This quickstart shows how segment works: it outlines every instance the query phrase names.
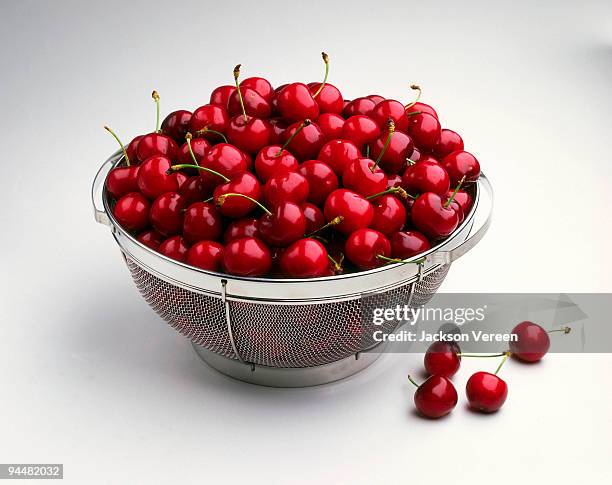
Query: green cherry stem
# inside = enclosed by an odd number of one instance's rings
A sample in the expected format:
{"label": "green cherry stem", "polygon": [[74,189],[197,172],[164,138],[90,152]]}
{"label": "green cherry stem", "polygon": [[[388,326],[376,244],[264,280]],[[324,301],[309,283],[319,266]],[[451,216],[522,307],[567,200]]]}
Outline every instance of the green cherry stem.
{"label": "green cherry stem", "polygon": [[419,388],[420,386],[419,384],[415,382],[413,378],[409,375],[407,377],[410,382],[416,387]]}
{"label": "green cherry stem", "polygon": [[511,353],[512,352],[508,351],[503,354],[504,356],[502,360],[494,373],[496,375],[497,375],[503,365],[511,354]]}
{"label": "green cherry stem", "polygon": [[308,238],[319,233],[328,228],[339,224],[344,220],[344,216],[337,216],[327,223],[316,230],[306,235],[305,237]]}
{"label": "green cherry stem", "polygon": [[191,139],[192,141],[192,134],[188,132],[185,137],[189,152],[192,159],[195,165],[200,165],[197,159],[196,158],[192,148]]}
{"label": "green cherry stem", "polygon": [[405,110],[407,110],[416,104],[420,99],[422,92],[422,91],[419,85],[413,84],[409,87],[413,90],[417,91],[417,95],[414,101],[405,105]]}
{"label": "green cherry stem", "polygon": [[368,143],[366,146],[366,155],[365,153],[366,158],[369,158],[370,156],[370,146]]}
{"label": "green cherry stem", "polygon": [[386,194],[398,194],[401,198],[405,199],[409,197],[413,198],[413,196],[410,196],[403,188],[399,187],[392,187],[386,190],[366,197],[367,200],[371,200]]}
{"label": "green cherry stem", "polygon": [[327,81],[329,72],[329,56],[324,52],[322,52],[322,57],[325,64],[325,73],[323,81],[313,96],[313,98],[316,98],[320,93],[323,89]]}
{"label": "green cherry stem", "polygon": [[465,177],[464,175],[454,190],[451,196],[448,200],[443,206],[445,208],[446,208],[451,204],[460,188],[464,182],[465,181]]}
{"label": "green cherry stem", "polygon": [[420,264],[426,261],[426,257],[423,257],[413,261],[404,260],[396,258],[390,258],[381,254],[379,254],[375,256],[377,257],[377,258],[387,262],[393,263],[412,264]]}
{"label": "green cherry stem", "polygon": [[238,193],[226,193],[217,197],[216,204],[217,206],[221,206],[224,202],[227,197],[241,197],[247,199],[255,204],[264,211],[267,215],[272,215],[271,211],[268,210],[265,206],[255,199],[251,197],[244,194]]}
{"label": "green cherry stem", "polygon": [[307,119],[305,119],[300,125],[281,147],[275,156],[275,157],[279,157],[282,153],[289,145],[298,133],[311,124],[311,120]]}
{"label": "green cherry stem", "polygon": [[223,179],[226,183],[230,181],[230,179],[224,175],[218,172],[208,168],[200,166],[196,164],[178,164],[170,167],[166,172],[167,176],[174,172],[187,168],[190,168],[208,172],[219,177]]}
{"label": "green cherry stem", "polygon": [[332,255],[327,254],[328,259],[332,264],[336,273],[340,272],[342,269],[342,262],[344,258],[344,254],[341,254],[341,258],[338,261],[331,256]]}
{"label": "green cherry stem", "polygon": [[120,146],[126,161],[126,164],[129,168],[130,164],[130,161],[126,150],[125,147],[121,141],[111,128],[107,127],[109,126],[104,126],[104,129],[110,133],[113,136]]}
{"label": "green cherry stem", "polygon": [[241,64],[238,64],[234,69],[233,73],[237,91],[245,123],[249,121],[247,116],[245,107],[244,102],[240,88],[240,84],[239,80]]}
{"label": "green cherry stem", "polygon": [[395,130],[395,124],[393,120],[389,118],[387,123],[388,129],[388,135],[386,139],[383,147],[374,164],[371,168],[371,172],[374,173],[386,151],[390,143],[392,137]]}
{"label": "green cherry stem", "polygon": [[565,334],[567,334],[571,332],[571,328],[570,327],[564,326],[559,329],[555,329],[547,331],[547,333],[562,332]]}
{"label": "green cherry stem", "polygon": [[152,97],[154,101],[156,104],[156,124],[155,133],[159,133],[160,131],[160,97],[157,91],[154,90],[152,93]]}
{"label": "green cherry stem", "polygon": [[207,127],[205,127],[201,129],[196,131],[195,134],[196,136],[203,135],[207,133],[212,133],[216,135],[217,135],[223,139],[224,143],[228,143],[226,136],[222,133],[218,131],[211,129]]}

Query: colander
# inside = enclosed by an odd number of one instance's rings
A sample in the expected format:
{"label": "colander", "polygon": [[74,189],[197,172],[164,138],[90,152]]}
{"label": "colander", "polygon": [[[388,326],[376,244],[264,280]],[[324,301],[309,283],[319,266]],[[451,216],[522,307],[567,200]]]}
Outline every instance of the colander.
{"label": "colander", "polygon": [[168,323],[191,341],[198,356],[212,367],[229,376],[252,383],[278,387],[301,387],[322,384],[347,377],[363,369],[376,360],[384,346],[372,338],[373,331],[394,332],[402,323],[391,322],[378,326],[374,325],[372,315],[374,309],[407,305],[417,307],[429,302],[443,281],[452,262],[467,252],[482,238],[490,223],[493,199],[491,185],[484,174],[470,188],[474,201],[472,209],[463,222],[451,236],[423,254],[413,258],[414,263],[395,263],[368,271],[311,279],[293,279],[240,277],[201,270],[165,257],[143,245],[121,227],[113,217],[105,183],[108,172],[123,161],[122,152],[118,151],[109,158],[98,171],[92,187],[92,199],[96,221],[108,225],[121,251],[136,286],[149,305]]}

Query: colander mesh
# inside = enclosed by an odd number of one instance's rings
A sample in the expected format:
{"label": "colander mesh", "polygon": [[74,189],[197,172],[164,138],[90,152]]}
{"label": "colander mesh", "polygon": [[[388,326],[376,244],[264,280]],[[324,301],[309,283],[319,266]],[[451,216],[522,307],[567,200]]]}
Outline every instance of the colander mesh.
{"label": "colander mesh", "polygon": [[[376,343],[372,337],[373,330],[381,330],[386,333],[392,332],[396,326],[394,322],[375,327],[371,319],[373,309],[393,307],[410,303],[412,307],[423,305],[431,299],[445,278],[450,265],[444,265],[424,276],[420,282],[407,284],[388,291],[366,295],[360,298],[341,302],[294,305],[267,304],[242,301],[229,301],[233,334],[237,350],[244,361],[265,366],[285,368],[308,367],[331,363],[372,347]],[[138,289],[150,306],[174,328],[197,344],[223,356],[236,359],[230,340],[225,317],[225,306],[220,298],[205,295],[176,286],[153,275],[126,256],[126,262]],[[414,292],[410,300],[410,287],[415,284]]]}

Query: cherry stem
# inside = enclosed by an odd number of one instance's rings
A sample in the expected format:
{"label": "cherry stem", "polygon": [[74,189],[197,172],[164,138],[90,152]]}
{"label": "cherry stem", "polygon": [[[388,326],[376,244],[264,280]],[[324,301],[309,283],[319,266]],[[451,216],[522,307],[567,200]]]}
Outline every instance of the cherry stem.
{"label": "cherry stem", "polygon": [[451,196],[448,200],[444,205],[443,207],[446,208],[451,204],[459,190],[465,180],[465,175],[464,175],[454,190]]}
{"label": "cherry stem", "polygon": [[199,166],[200,165],[193,151],[191,143],[192,138],[192,134],[188,132],[185,137],[189,152],[193,161],[194,161],[194,164]]}
{"label": "cherry stem", "polygon": [[207,133],[211,133],[215,134],[219,136],[223,139],[224,143],[228,143],[226,136],[222,133],[218,131],[211,129],[207,127],[205,127],[201,129],[196,131],[195,134],[197,136],[202,135]]}
{"label": "cherry stem", "polygon": [[501,353],[493,354],[477,354],[461,353],[457,353],[458,356],[463,357],[488,358],[501,357],[505,355],[506,355],[506,351]]}
{"label": "cherry stem", "polygon": [[155,133],[159,133],[160,131],[160,97],[158,93],[154,90],[152,93],[152,97],[154,101],[156,104],[156,124]]}
{"label": "cherry stem", "polygon": [[316,230],[305,236],[307,238],[317,234],[328,228],[339,224],[344,220],[344,216],[337,216],[327,223],[322,226]]}
{"label": "cherry stem", "polygon": [[239,193],[226,193],[217,197],[216,204],[221,207],[227,197],[241,197],[247,199],[255,204],[264,211],[267,215],[272,215],[271,211],[268,210],[265,206],[255,199],[247,195]]}
{"label": "cherry stem", "polygon": [[496,375],[497,375],[499,371],[508,358],[511,354],[511,353],[512,352],[508,351],[503,354],[504,356],[502,360],[494,373]]}
{"label": "cherry stem", "polygon": [[383,195],[390,194],[398,194],[401,198],[405,199],[409,197],[413,198],[413,196],[410,196],[403,188],[399,187],[392,187],[384,191],[366,197],[367,200],[371,200]]}
{"label": "cherry stem", "polygon": [[239,80],[241,64],[238,64],[234,69],[233,73],[239,99],[245,123],[249,120],[247,116],[243,98],[241,93]]}
{"label": "cherry stem", "polygon": [[417,384],[409,374],[407,377],[410,382],[416,387],[418,388],[421,386],[418,383]]}
{"label": "cherry stem", "polygon": [[333,264],[334,268],[335,271],[338,272],[342,270],[342,262],[344,258],[343,254],[341,254],[341,258],[337,262],[331,255],[327,254],[327,257],[329,261]]}
{"label": "cherry stem", "polygon": [[389,118],[387,123],[388,129],[388,135],[386,139],[383,147],[376,160],[374,164],[371,168],[371,172],[374,173],[386,151],[390,143],[392,137],[395,130],[395,124],[393,120]]}
{"label": "cherry stem", "polygon": [[322,57],[325,64],[325,73],[323,81],[313,96],[313,98],[316,98],[320,93],[323,89],[325,85],[328,78],[329,70],[329,56],[324,52],[322,52]]}
{"label": "cherry stem", "polygon": [[417,90],[417,95],[414,101],[413,101],[404,106],[406,110],[410,108],[416,104],[420,99],[422,92],[422,91],[419,85],[414,84],[409,87],[413,90]]}
{"label": "cherry stem", "polygon": [[409,165],[415,165],[416,163],[415,161],[410,158],[407,158],[406,160]]}
{"label": "cherry stem", "polygon": [[376,257],[381,260],[393,263],[412,264],[421,264],[426,261],[426,257],[423,257],[413,261],[404,260],[396,258],[390,258],[385,256],[381,254],[376,255]]}
{"label": "cherry stem", "polygon": [[126,161],[126,164],[129,168],[130,164],[130,161],[126,150],[123,144],[116,134],[115,134],[113,130],[107,126],[104,126],[104,129],[110,133],[113,136],[120,146]]}
{"label": "cherry stem", "polygon": [[298,133],[311,124],[311,120],[309,119],[305,119],[289,138],[287,140],[279,150],[275,156],[275,157],[279,157],[282,153],[289,145]]}
{"label": "cherry stem", "polygon": [[421,111],[415,111],[413,112],[407,113],[408,118],[409,117],[418,115],[424,113]]}
{"label": "cherry stem", "polygon": [[218,172],[208,168],[195,164],[178,164],[170,167],[166,172],[167,176],[174,172],[187,168],[191,168],[208,172],[212,174],[222,178],[225,182],[229,182],[231,180],[224,175]]}
{"label": "cherry stem", "polygon": [[571,332],[571,328],[566,326],[564,326],[559,329],[555,329],[547,331],[548,334],[555,332],[562,332],[565,334],[567,334]]}

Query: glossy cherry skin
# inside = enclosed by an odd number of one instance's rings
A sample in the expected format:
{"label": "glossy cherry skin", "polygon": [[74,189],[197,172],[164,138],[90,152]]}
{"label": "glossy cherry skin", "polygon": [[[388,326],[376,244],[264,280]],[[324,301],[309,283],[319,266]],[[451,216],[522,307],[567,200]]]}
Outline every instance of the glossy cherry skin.
{"label": "glossy cherry skin", "polygon": [[345,118],[349,118],[356,115],[362,115],[369,116],[373,111],[376,105],[376,103],[371,99],[367,97],[360,97],[348,102],[343,109],[342,113]]}
{"label": "glossy cherry skin", "polygon": [[376,230],[387,236],[402,229],[406,223],[407,215],[404,204],[396,197],[390,194],[386,194],[373,200],[372,203],[374,210],[374,217],[369,227]]}
{"label": "glossy cherry skin", "polygon": [[190,243],[194,243],[205,240],[218,240],[223,230],[223,221],[220,213],[213,204],[201,201],[191,204],[184,213],[183,228],[183,237]]}
{"label": "glossy cherry skin", "polygon": [[[247,171],[248,167],[247,159],[244,153],[237,148],[230,144],[221,143],[212,147],[206,154],[201,163],[202,166],[216,171],[229,178],[242,172]],[[215,186],[223,182],[221,178],[216,175],[206,171],[200,171],[200,175],[202,179]]]}
{"label": "glossy cherry skin", "polygon": [[157,133],[151,133],[146,135],[145,135],[139,140],[137,148],[137,157],[141,162],[151,157],[158,156],[164,156],[172,160],[176,159],[178,152],[178,146],[175,141],[171,138],[169,136]]}
{"label": "glossy cherry skin", "polygon": [[152,249],[157,250],[159,246],[163,240],[163,236],[154,230],[146,230],[138,235],[137,240],[146,246]]}
{"label": "glossy cherry skin", "polygon": [[396,130],[403,132],[407,131],[408,123],[408,117],[404,105],[396,100],[387,99],[376,104],[369,116],[376,122],[381,130],[385,132],[389,118],[394,121]]}
{"label": "glossy cherry skin", "polygon": [[122,227],[129,231],[139,231],[145,228],[149,222],[150,205],[148,200],[141,194],[137,192],[132,192],[123,196],[117,201],[112,213]]}
{"label": "glossy cherry skin", "polygon": [[414,395],[414,402],[417,409],[423,416],[435,419],[446,415],[451,412],[458,402],[458,397],[456,389],[450,380],[444,376],[434,375],[427,379],[424,383],[419,386]]}
{"label": "glossy cherry skin", "polygon": [[432,192],[425,192],[418,197],[414,203],[410,212],[411,222],[422,233],[431,238],[445,237],[451,234],[457,227],[459,223],[459,218],[457,212],[453,209],[449,207],[443,207],[443,200],[439,195]]}
{"label": "glossy cherry skin", "polygon": [[388,178],[387,184],[387,188],[400,187],[401,185],[402,179],[401,175],[397,174],[388,174],[387,178]]}
{"label": "glossy cherry skin", "polygon": [[[315,158],[321,149],[325,142],[324,136],[320,128],[315,123],[311,123],[300,130],[291,141],[287,147],[298,160],[305,160]],[[283,142],[286,142],[300,126],[303,122],[296,122],[288,127],[283,133]]]}
{"label": "glossy cherry skin", "polygon": [[407,259],[431,249],[431,244],[425,235],[417,231],[399,231],[390,235],[391,251],[391,257],[399,259]]}
{"label": "glossy cherry skin", "polygon": [[283,141],[283,134],[289,125],[283,120],[279,118],[273,118],[268,120],[271,129],[270,136],[270,145],[282,145]]}
{"label": "glossy cherry skin", "polygon": [[326,163],[331,167],[338,177],[342,177],[345,170],[348,165],[362,157],[359,149],[352,141],[340,139],[336,139],[328,142],[323,145],[317,157],[317,159]]}
{"label": "glossy cherry skin", "polygon": [[317,205],[308,202],[301,205],[306,221],[306,225],[305,234],[310,234],[319,229],[325,224],[325,218],[322,211]]}
{"label": "glossy cherry skin", "polygon": [[[338,88],[331,84],[326,83],[320,93],[314,99],[318,105],[320,114],[329,113],[338,114],[342,113],[344,105],[343,98]],[[317,82],[307,84],[313,97],[322,83]]]}
{"label": "glossy cherry skin", "polygon": [[[202,163],[205,156],[211,148],[211,144],[206,138],[201,137],[191,139],[191,144],[192,150],[196,159],[198,163]],[[182,164],[192,164],[194,163],[189,150],[188,144],[186,142],[182,144],[179,150],[178,158],[178,162]]]}
{"label": "glossy cherry skin", "polygon": [[230,222],[225,231],[223,237],[224,242],[227,243],[235,239],[239,239],[245,237],[253,237],[260,238],[258,226],[258,218],[248,217]]}
{"label": "glossy cherry skin", "polygon": [[181,231],[183,224],[183,212],[186,207],[186,201],[178,192],[168,192],[157,197],[151,205],[149,217],[152,227],[164,236],[168,237],[177,234]]}
{"label": "glossy cherry skin", "polygon": [[306,200],[309,194],[309,185],[308,181],[304,176],[297,172],[283,171],[269,178],[263,187],[263,200],[271,207],[275,207],[281,203],[288,201],[293,202],[299,205],[303,204]]}
{"label": "glossy cherry skin", "polygon": [[276,98],[276,103],[278,110],[284,119],[291,122],[300,122],[306,119],[315,120],[319,114],[319,107],[312,95],[308,87],[302,83],[292,83],[283,88],[278,94]]}
{"label": "glossy cherry skin", "polygon": [[412,154],[409,158],[414,162],[420,161],[423,155],[421,153],[419,149],[415,147]]}
{"label": "glossy cherry skin", "polygon": [[137,154],[137,148],[140,141],[145,135],[138,135],[130,141],[126,148],[126,151],[132,165],[137,165],[140,161]]}
{"label": "glossy cherry skin", "polygon": [[256,153],[270,143],[271,127],[269,123],[261,119],[248,116],[246,120],[241,113],[231,119],[226,133],[229,142],[241,150],[248,153]]}
{"label": "glossy cherry skin", "polygon": [[303,212],[300,206],[292,202],[279,202],[272,210],[270,214],[266,214],[261,217],[258,224],[259,232],[261,239],[271,246],[278,247],[285,247],[304,236],[306,229],[306,220]]}
{"label": "glossy cherry skin", "polygon": [[459,369],[461,362],[461,358],[459,354],[459,349],[458,344],[438,341],[433,343],[428,349],[424,357],[424,365],[425,369],[429,375],[437,375],[449,378],[453,376]]}
{"label": "glossy cherry skin", "polygon": [[361,228],[351,233],[348,237],[345,244],[345,252],[347,259],[361,269],[366,270],[381,266],[388,263],[378,256],[390,257],[391,248],[390,243],[386,236],[380,232],[370,228]]}
{"label": "glossy cherry skin", "polygon": [[385,100],[385,98],[384,97],[379,95],[374,94],[372,95],[365,96],[374,102],[375,104],[376,105],[381,102]]}
{"label": "glossy cherry skin", "polygon": [[337,189],[329,195],[325,203],[324,210],[325,219],[329,222],[340,215],[344,219],[341,223],[333,226],[335,230],[347,235],[358,229],[368,227],[373,219],[374,211],[371,203],[362,196],[352,191],[345,189]]}
{"label": "glossy cherry skin", "polygon": [[188,181],[189,177],[187,174],[180,172],[175,172],[171,175],[176,179],[179,189],[180,194],[180,190],[184,184]]}
{"label": "glossy cherry skin", "polygon": [[188,205],[194,202],[205,200],[211,196],[214,186],[206,184],[199,174],[192,176],[180,187],[179,192],[185,199]]}
{"label": "glossy cherry skin", "polygon": [[329,267],[328,254],[324,246],[318,240],[310,238],[304,238],[294,242],[285,249],[280,256],[279,263],[281,271],[285,276],[293,278],[309,278],[325,276]]}
{"label": "glossy cherry skin", "polygon": [[309,191],[307,199],[310,202],[322,206],[330,193],[337,189],[339,185],[338,178],[330,166],[322,161],[316,160],[307,160],[300,165],[298,171],[308,181]]}
{"label": "glossy cherry skin", "polygon": [[[226,108],[215,104],[209,104],[197,108],[193,113],[189,126],[189,131],[195,136],[197,131],[207,128],[225,134],[229,126],[230,118]],[[204,133],[202,136],[212,141],[219,141],[219,136],[213,133]]]}
{"label": "glossy cherry skin", "polygon": [[[453,201],[458,203],[460,205],[464,215],[467,216],[471,209],[472,208],[473,200],[472,196],[468,193],[462,190],[458,190],[455,195]],[[454,190],[449,190],[447,194],[447,198],[451,197]]]}
{"label": "glossy cherry skin", "polygon": [[106,180],[106,188],[108,192],[113,198],[117,199],[131,192],[136,192],[139,190],[137,182],[137,178],[139,169],[139,166],[130,165],[132,166],[117,167],[111,170],[108,174]]}
{"label": "glossy cherry skin", "polygon": [[449,129],[442,129],[440,133],[440,138],[438,144],[434,148],[433,152],[436,157],[441,160],[447,155],[455,151],[462,150],[464,149],[464,143],[460,135],[454,131]]}
{"label": "glossy cherry skin", "polygon": [[448,173],[440,164],[427,160],[423,160],[407,167],[402,177],[402,187],[410,194],[414,195],[426,192],[432,192],[440,195],[444,195],[450,190],[450,179]]}
{"label": "glossy cherry skin", "polygon": [[[379,166],[388,174],[396,174],[401,172],[406,167],[406,158],[413,153],[414,146],[411,138],[403,132],[395,131],[392,136],[388,146],[379,162]],[[387,139],[388,135],[384,132],[371,146],[371,157],[376,160],[382,151]]]}
{"label": "glossy cherry skin", "polygon": [[375,167],[375,161],[365,158],[361,158],[353,162],[346,168],[342,177],[343,186],[365,197],[367,197],[385,191],[387,187],[387,177],[380,167]]}
{"label": "glossy cherry skin", "polygon": [[299,166],[298,160],[286,149],[281,150],[281,145],[271,145],[261,149],[256,156],[254,163],[254,169],[260,181],[264,183],[275,174],[284,171],[296,171]]}
{"label": "glossy cherry skin", "polygon": [[451,185],[456,186],[465,175],[465,182],[473,182],[477,180],[480,175],[480,165],[477,159],[471,153],[460,150],[451,153],[442,159],[441,164],[449,174]]}
{"label": "glossy cherry skin", "polygon": [[418,102],[409,108],[405,110],[407,114],[418,112],[426,113],[438,119],[438,115],[435,109],[429,105],[424,103]]}
{"label": "glossy cherry skin", "polygon": [[254,277],[266,275],[270,271],[272,264],[271,254],[269,248],[260,239],[252,237],[244,237],[246,238],[235,239],[226,244],[223,254],[223,267],[229,274]]}
{"label": "glossy cherry skin", "polygon": [[365,145],[373,142],[381,135],[381,131],[375,121],[370,117],[363,115],[355,115],[347,119],[343,127],[342,138],[352,141],[360,150]]}
{"label": "glossy cherry skin", "polygon": [[144,161],[141,165],[138,172],[137,181],[138,186],[141,193],[150,199],[154,199],[167,192],[178,192],[178,180],[171,174],[167,173],[171,166],[171,161],[167,157],[161,156],[154,156]]}
{"label": "glossy cherry skin", "polygon": [[186,258],[187,264],[205,270],[218,272],[220,270],[223,258],[224,247],[219,243],[212,241],[200,241],[195,244],[188,250]]}
{"label": "glossy cherry skin", "polygon": [[550,339],[548,334],[541,326],[529,321],[520,322],[512,331],[512,335],[516,335],[517,341],[510,341],[509,348],[513,357],[525,362],[536,362],[542,359],[549,349],[550,345]]}
{"label": "glossy cherry skin", "polygon": [[186,110],[178,110],[169,114],[161,123],[161,131],[172,138],[179,144],[183,143],[185,140],[185,136],[188,131],[192,113]]}
{"label": "glossy cherry skin", "polygon": [[488,413],[494,412],[501,408],[507,398],[508,390],[506,382],[496,375],[486,372],[477,372],[470,377],[466,385],[466,393],[469,404],[471,408],[477,411]]}
{"label": "glossy cherry skin", "polygon": [[408,128],[408,133],[411,137],[418,148],[428,152],[432,150],[438,144],[440,137],[441,127],[437,118],[427,113],[422,113],[420,114],[409,117]]}
{"label": "glossy cherry skin", "polygon": [[[244,87],[241,84],[241,93],[246,113],[250,116],[262,119],[266,119],[270,117],[272,113],[272,109],[270,103],[252,88]],[[228,114],[232,117],[243,113],[239,95],[236,90],[230,97],[228,103]]]}
{"label": "glossy cherry skin", "polygon": [[220,86],[214,89],[210,97],[210,102],[209,104],[221,106],[225,109],[227,109],[230,96],[236,91],[236,87],[232,85],[223,85],[225,86]]}
{"label": "glossy cherry skin", "polygon": [[230,196],[221,201],[218,199],[221,195],[229,193],[237,193],[246,195],[257,201],[261,200],[261,187],[256,177],[247,171],[236,175],[227,183],[220,185],[215,188],[213,196],[218,209],[223,215],[233,218],[240,218],[245,216],[253,210],[256,206],[253,202],[243,197],[235,196]]}
{"label": "glossy cherry skin", "polygon": [[251,77],[243,79],[240,83],[241,88],[249,88],[254,90],[268,102],[270,103],[274,94],[274,90],[270,82],[264,78],[260,77]]}
{"label": "glossy cherry skin", "polygon": [[333,113],[324,113],[319,116],[316,122],[323,134],[326,142],[335,139],[340,138],[342,134],[342,130],[345,122],[344,118],[340,115]]}
{"label": "glossy cherry skin", "polygon": [[182,262],[185,262],[189,248],[188,244],[182,236],[177,235],[167,239],[161,243],[158,249],[158,252],[172,259]]}

